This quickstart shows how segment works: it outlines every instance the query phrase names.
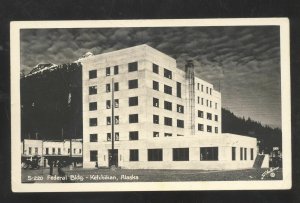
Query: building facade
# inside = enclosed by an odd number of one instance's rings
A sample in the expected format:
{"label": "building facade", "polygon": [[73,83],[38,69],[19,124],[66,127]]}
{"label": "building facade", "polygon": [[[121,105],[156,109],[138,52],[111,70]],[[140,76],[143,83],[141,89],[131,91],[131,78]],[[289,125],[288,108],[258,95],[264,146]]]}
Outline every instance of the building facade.
{"label": "building facade", "polygon": [[[257,151],[255,138],[229,134],[221,134],[221,94],[214,89],[213,85],[195,76],[193,64],[189,61],[186,65],[185,72],[177,67],[176,60],[161,52],[145,44],[133,47],[80,59],[82,65],[83,123],[83,167],[87,168],[96,167],[108,167],[113,164],[123,168],[176,169],[221,169],[248,168],[252,167]],[[114,122],[114,137],[112,137],[112,122]],[[114,153],[112,153],[112,138],[114,138]],[[114,104],[114,118],[112,118],[112,108]]]}

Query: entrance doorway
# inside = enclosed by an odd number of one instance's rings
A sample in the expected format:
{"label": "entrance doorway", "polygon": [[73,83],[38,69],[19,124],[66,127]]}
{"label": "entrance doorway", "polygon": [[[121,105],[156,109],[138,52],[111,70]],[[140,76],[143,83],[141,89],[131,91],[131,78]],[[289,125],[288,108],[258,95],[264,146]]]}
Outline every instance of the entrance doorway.
{"label": "entrance doorway", "polygon": [[112,155],[112,150],[110,150],[112,149],[108,150],[109,163],[109,167],[112,167],[110,166],[115,165],[115,167],[118,167],[118,149],[114,149],[113,158]]}

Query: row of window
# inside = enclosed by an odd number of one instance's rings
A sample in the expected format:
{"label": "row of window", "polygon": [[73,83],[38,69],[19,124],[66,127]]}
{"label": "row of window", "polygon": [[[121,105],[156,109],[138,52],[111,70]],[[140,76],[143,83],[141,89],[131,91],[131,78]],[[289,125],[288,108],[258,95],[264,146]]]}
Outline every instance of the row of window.
{"label": "row of window", "polygon": [[[139,140],[139,131],[130,131],[129,134],[129,140]],[[98,142],[98,134],[94,133],[92,134],[90,134],[90,142]],[[114,140],[117,141],[119,141],[119,132],[115,132]],[[156,131],[153,132],[153,137],[159,137],[160,135],[160,133]],[[164,133],[164,137],[171,137],[174,135],[171,133]],[[107,133],[107,141],[111,141],[112,137],[111,138],[111,133]],[[177,134],[177,136],[184,136],[181,134]],[[183,125],[182,123],[181,125]]]}
{"label": "row of window", "polygon": [[[200,147],[200,161],[218,161],[219,159],[219,152],[218,147]],[[189,161],[189,148],[173,148],[172,151],[172,160],[175,161]],[[147,160],[150,161],[163,161],[163,149],[148,149],[147,152]],[[139,161],[139,150],[137,149],[130,149],[129,152],[129,161]],[[98,151],[96,150],[91,150],[90,153],[90,161],[97,161]],[[239,160],[247,160],[247,148],[241,148],[241,151],[244,151],[244,159],[242,158]],[[250,148],[250,160],[253,160],[254,156],[254,153],[253,148]],[[232,147],[232,160],[235,161],[235,148],[237,147]]]}
{"label": "row of window", "polygon": [[[200,118],[204,118],[204,112],[200,110],[198,110],[198,117]],[[208,115],[206,117],[208,120],[212,120],[212,114],[210,113],[205,114]],[[218,121],[218,115],[215,115],[214,118],[215,121]]]}
{"label": "row of window", "polygon": [[[180,98],[181,98],[181,84],[180,82],[176,82],[176,96]],[[164,93],[171,95],[172,95],[172,87],[164,84]],[[155,81],[154,80],[152,86],[153,90],[159,91],[160,87],[159,89],[159,82]]]}
{"label": "row of window", "polygon": [[[204,86],[202,83],[201,86],[198,82],[197,84],[197,90],[200,90],[201,88],[201,92],[204,92]],[[206,87],[206,93],[212,95],[212,88],[208,87]]]}
{"label": "row of window", "polygon": [[[128,105],[131,106],[138,106],[138,98],[137,96],[135,97],[129,97],[128,101]],[[164,109],[172,111],[172,102],[166,101],[164,101]],[[97,110],[97,102],[90,102],[89,105],[89,109],[90,111],[94,111]],[[177,112],[180,113],[184,113],[184,106],[182,105],[177,104]],[[153,98],[153,106],[155,107],[159,107],[159,99],[157,98]],[[114,102],[114,106],[115,108],[119,108],[119,99],[115,99]],[[111,100],[106,100],[106,108],[109,109],[111,108]]]}
{"label": "row of window", "polygon": [[[28,150],[28,154],[31,155],[32,153],[32,147],[29,147]],[[57,148],[57,154],[60,155],[61,153],[61,148]],[[56,148],[52,148],[52,154],[56,154]],[[49,152],[49,148],[46,148],[45,154],[46,153],[48,156]],[[38,154],[38,147],[35,147],[35,154]],[[73,151],[74,154],[78,153],[77,152],[76,148],[74,148]],[[81,154],[81,149],[78,150],[79,154]],[[68,153],[70,153],[70,148],[68,148]]]}
{"label": "row of window", "polygon": [[[200,104],[201,102],[201,105],[204,105],[204,98],[200,98],[198,95],[197,99],[197,103]],[[206,106],[212,108],[212,104],[213,102],[207,99],[206,100]],[[215,109],[218,109],[218,104],[219,103],[215,102]]]}
{"label": "row of window", "polygon": [[[138,88],[138,79],[132,79],[134,80],[129,80],[128,83],[128,89],[133,89]],[[97,86],[89,86],[89,95],[93,95],[97,94]],[[106,92],[110,92],[111,90],[111,84],[106,84],[105,86],[105,90]],[[120,83],[116,82],[114,84],[114,91],[119,91],[119,84]]]}
{"label": "row of window", "polygon": [[[114,75],[112,74],[117,75],[119,74],[119,67],[117,64],[116,66],[110,67],[106,67],[105,71],[105,75],[107,76]],[[138,64],[137,62],[133,62],[128,64],[128,72],[133,72],[138,70]],[[97,78],[97,70],[90,70],[89,73],[89,79],[92,79]],[[113,72],[110,70],[113,69]]]}
{"label": "row of window", "polygon": [[[204,124],[198,124],[198,131],[204,131]],[[208,125],[206,127],[206,131],[212,133],[212,126]],[[218,127],[215,127],[215,133],[218,133]]]}

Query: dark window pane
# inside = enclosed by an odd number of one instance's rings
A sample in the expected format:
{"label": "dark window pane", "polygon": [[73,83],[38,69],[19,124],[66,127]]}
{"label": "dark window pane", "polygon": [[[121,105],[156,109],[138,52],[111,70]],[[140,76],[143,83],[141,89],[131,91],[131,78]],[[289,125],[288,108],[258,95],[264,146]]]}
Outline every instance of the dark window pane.
{"label": "dark window pane", "polygon": [[111,108],[111,101],[110,100],[106,100],[106,108],[109,109]]}
{"label": "dark window pane", "polygon": [[207,132],[212,132],[212,126],[207,125]]}
{"label": "dark window pane", "polygon": [[172,111],[172,103],[167,101],[164,101],[164,109]]}
{"label": "dark window pane", "polygon": [[90,86],[89,89],[89,95],[97,94],[97,86]]}
{"label": "dark window pane", "polygon": [[106,67],[106,76],[109,76],[110,74],[110,67]]}
{"label": "dark window pane", "polygon": [[157,115],[153,115],[153,123],[155,124],[159,124],[159,116]]}
{"label": "dark window pane", "polygon": [[212,114],[211,113],[207,113],[207,118],[208,120],[212,120]]}
{"label": "dark window pane", "polygon": [[177,92],[176,90],[177,96],[177,97],[181,98],[181,83],[177,82],[177,87],[176,85],[177,88]]}
{"label": "dark window pane", "polygon": [[90,142],[97,142],[98,140],[98,135],[96,134],[90,134]]}
{"label": "dark window pane", "polygon": [[138,131],[130,131],[129,134],[129,140],[138,140],[139,135],[138,137]]}
{"label": "dark window pane", "polygon": [[172,79],[172,72],[170,70],[166,69],[164,69],[164,77],[171,79]]}
{"label": "dark window pane", "polygon": [[159,99],[155,98],[153,98],[153,106],[155,107],[159,107]]}
{"label": "dark window pane", "polygon": [[136,79],[132,80],[129,80],[128,85],[129,83],[129,89],[139,88],[138,87],[138,80]]}
{"label": "dark window pane", "polygon": [[173,161],[189,161],[189,148],[173,148]]}
{"label": "dark window pane", "polygon": [[236,147],[232,147],[232,159],[233,161],[236,160]]}
{"label": "dark window pane", "polygon": [[138,97],[129,97],[129,106],[137,106],[138,104]]}
{"label": "dark window pane", "polygon": [[153,89],[159,91],[159,83],[157,81],[153,81]]}
{"label": "dark window pane", "polygon": [[184,121],[182,120],[177,119],[177,127],[182,128],[184,128]]}
{"label": "dark window pane", "polygon": [[172,137],[172,133],[164,133],[164,136],[167,137]]}
{"label": "dark window pane", "polygon": [[203,112],[203,111],[198,110],[198,117],[203,118],[204,113]]}
{"label": "dark window pane", "polygon": [[139,156],[138,149],[131,149],[130,152],[130,159],[128,160],[133,161],[138,161],[139,160]]}
{"label": "dark window pane", "polygon": [[153,137],[159,137],[159,132],[153,132]]}
{"label": "dark window pane", "polygon": [[163,159],[163,153],[162,149],[148,149],[148,161],[162,161]]}
{"label": "dark window pane", "polygon": [[97,118],[90,118],[89,121],[90,126],[97,126]]}
{"label": "dark window pane", "polygon": [[119,66],[114,66],[114,75],[117,75],[119,72]]}
{"label": "dark window pane", "polygon": [[139,70],[138,69],[138,63],[136,62],[132,62],[134,63],[129,63],[128,66],[128,72],[131,72]]}
{"label": "dark window pane", "polygon": [[159,74],[159,66],[155,64],[153,64],[153,72]]}
{"label": "dark window pane", "polygon": [[172,126],[172,118],[166,117],[164,117],[164,124],[168,126]]}
{"label": "dark window pane", "polygon": [[172,87],[168,86],[169,85],[164,85],[164,93],[172,95]]}
{"label": "dark window pane", "polygon": [[180,113],[184,113],[184,106],[177,104],[177,112]]}
{"label": "dark window pane", "polygon": [[97,160],[98,158],[97,159],[98,151],[94,150],[91,150],[90,153],[90,159],[91,163],[93,161],[99,161]]}
{"label": "dark window pane", "polygon": [[107,125],[111,125],[111,117],[107,117],[106,119],[107,121]]}
{"label": "dark window pane", "polygon": [[106,92],[110,92],[110,84],[106,84]]}
{"label": "dark window pane", "polygon": [[218,159],[218,147],[200,147],[200,160],[203,161],[217,161]]}
{"label": "dark window pane", "polygon": [[202,124],[198,124],[198,131],[203,131],[204,129],[204,125]]}
{"label": "dark window pane", "polygon": [[89,71],[89,79],[92,79],[97,78],[97,70],[93,70]]}
{"label": "dark window pane", "polygon": [[114,83],[114,91],[119,91],[119,83],[117,82],[118,83]]}
{"label": "dark window pane", "polygon": [[129,123],[138,123],[138,114],[130,114],[129,117]]}
{"label": "dark window pane", "polygon": [[92,111],[97,110],[97,102],[90,102],[89,105],[89,110]]}

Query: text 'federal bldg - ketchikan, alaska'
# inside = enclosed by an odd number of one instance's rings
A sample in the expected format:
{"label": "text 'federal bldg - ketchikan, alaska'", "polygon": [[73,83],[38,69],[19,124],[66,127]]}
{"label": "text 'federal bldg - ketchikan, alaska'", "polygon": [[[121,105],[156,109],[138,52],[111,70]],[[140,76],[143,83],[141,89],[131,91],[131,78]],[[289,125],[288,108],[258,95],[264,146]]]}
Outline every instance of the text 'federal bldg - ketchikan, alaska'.
{"label": "text 'federal bldg - ketchikan, alaska'", "polygon": [[225,169],[252,168],[257,154],[257,142],[255,138],[231,134],[222,134],[221,94],[214,89],[213,85],[195,76],[193,63],[188,61],[185,67],[185,72],[177,67],[176,60],[161,52],[147,45],[137,46],[98,55],[88,55],[78,61],[82,64],[83,112],[83,168],[118,166],[122,168],[135,169]]}

